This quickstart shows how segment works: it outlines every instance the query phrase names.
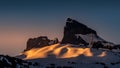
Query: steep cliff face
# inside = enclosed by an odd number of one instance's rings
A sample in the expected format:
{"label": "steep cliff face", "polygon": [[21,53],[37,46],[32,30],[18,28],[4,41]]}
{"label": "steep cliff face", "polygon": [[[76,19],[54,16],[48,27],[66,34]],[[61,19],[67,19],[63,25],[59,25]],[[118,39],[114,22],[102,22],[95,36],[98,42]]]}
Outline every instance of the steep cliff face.
{"label": "steep cliff face", "polygon": [[[63,38],[61,42],[61,44],[67,44],[68,43],[77,45],[81,45],[85,46],[92,45],[91,47],[104,47],[106,45],[111,45],[111,46],[115,44],[108,42],[104,40],[100,37],[98,36],[96,31],[81,23],[73,19],[69,18],[66,20],[66,24],[64,28],[64,34]],[[95,46],[98,45],[100,46]]]}
{"label": "steep cliff face", "polygon": [[58,39],[56,38],[53,40],[48,39],[48,37],[46,36],[39,36],[41,37],[33,38],[28,39],[27,44],[27,48],[24,50],[29,50],[33,48],[38,48],[42,47],[47,46],[58,43]]}
{"label": "steep cliff face", "polygon": [[[96,31],[81,23],[73,19],[69,18],[67,18],[65,27],[64,28],[64,32],[63,36],[64,35],[62,40],[61,43],[62,44],[72,44],[82,47],[80,46],[86,47],[101,48],[113,48],[114,44],[107,41],[106,41],[100,37],[98,36]],[[28,50],[32,49],[33,48],[40,48],[46,46],[47,46],[58,43],[58,39],[57,38],[53,40],[48,39],[48,37],[46,36],[39,36],[41,37],[34,38],[30,38],[27,42],[27,49],[26,47],[25,51]]]}
{"label": "steep cliff face", "polygon": [[66,26],[64,28],[64,36],[61,43],[66,44],[67,43],[76,44],[77,45],[81,43],[82,44],[88,45],[87,44],[89,43],[84,40],[79,36],[76,36],[79,34],[84,35],[91,34],[98,35],[95,33],[97,32],[83,24],[78,22],[78,21],[68,18],[66,22]]}

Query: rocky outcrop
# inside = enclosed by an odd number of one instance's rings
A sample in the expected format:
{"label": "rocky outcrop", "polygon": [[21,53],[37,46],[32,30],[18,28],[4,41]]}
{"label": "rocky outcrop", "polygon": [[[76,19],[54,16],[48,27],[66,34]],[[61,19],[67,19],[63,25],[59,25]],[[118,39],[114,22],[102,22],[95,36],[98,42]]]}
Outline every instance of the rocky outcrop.
{"label": "rocky outcrop", "polygon": [[40,64],[36,62],[29,61],[20,59],[6,55],[0,55],[0,68],[38,68],[38,67]]}
{"label": "rocky outcrop", "polygon": [[113,49],[120,49],[120,44],[113,46]]}
{"label": "rocky outcrop", "polygon": [[78,22],[78,21],[68,18],[66,22],[66,26],[64,28],[64,36],[61,43],[64,44],[68,43],[75,44],[77,45],[81,43],[82,44],[86,44],[84,45],[89,44],[79,36],[80,37],[76,37],[76,34],[83,34],[81,35],[91,34],[91,33],[96,35],[96,31],[95,31],[92,29],[83,24]]}
{"label": "rocky outcrop", "polygon": [[97,35],[96,31],[81,23],[73,19],[69,18],[66,20],[66,24],[64,28],[64,34],[63,38],[61,42],[61,44],[67,44],[68,43],[77,45],[81,46],[80,45],[88,46],[87,47],[89,46],[95,48],[101,48],[107,46],[105,45],[109,46],[113,46],[115,44],[111,44],[111,43],[104,40],[100,37]]}
{"label": "rocky outcrop", "polygon": [[53,40],[48,39],[48,37],[46,36],[39,36],[41,37],[33,38],[28,39],[27,44],[27,49],[26,47],[25,51],[28,50],[32,49],[33,48],[38,48],[42,47],[47,46],[58,43],[58,39],[56,38]]}
{"label": "rocky outcrop", "polygon": [[[67,18],[65,27],[64,28],[64,32],[63,36],[64,35],[62,40],[61,43],[62,44],[74,44],[80,46],[88,47],[99,48],[110,48],[111,50],[111,46],[112,48],[114,44],[110,42],[105,41],[105,40],[98,36],[96,31],[81,23],[73,19],[69,18]],[[42,47],[47,46],[58,43],[58,39],[56,38],[55,40],[51,40],[46,37],[48,36],[39,36],[41,37],[34,38],[30,38],[27,42],[27,49],[26,47],[25,51],[28,50],[32,49],[33,48],[38,48]],[[116,48],[115,46],[114,48]]]}
{"label": "rocky outcrop", "polygon": [[11,57],[7,55],[0,55],[0,68],[17,68],[19,66],[22,68],[22,67],[25,68],[24,64],[25,65],[26,63],[27,68],[29,66],[27,61],[22,60],[14,57]]}

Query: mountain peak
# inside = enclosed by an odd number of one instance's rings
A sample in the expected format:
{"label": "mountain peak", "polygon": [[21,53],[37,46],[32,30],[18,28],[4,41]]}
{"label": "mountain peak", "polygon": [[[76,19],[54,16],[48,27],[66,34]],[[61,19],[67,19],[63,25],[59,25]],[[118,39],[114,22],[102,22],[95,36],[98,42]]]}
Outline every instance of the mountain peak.
{"label": "mountain peak", "polygon": [[96,31],[83,24],[82,23],[70,18],[67,18],[65,27],[64,28],[64,36],[61,43],[66,44],[64,43],[76,44],[77,44],[77,45],[81,43],[87,45],[88,44],[85,40],[80,37],[79,38],[75,36],[77,35],[80,34],[82,35],[93,34],[96,36],[97,36],[97,35]]}
{"label": "mountain peak", "polygon": [[71,23],[73,19],[69,18],[68,17],[66,21],[70,23]]}
{"label": "mountain peak", "polygon": [[73,19],[69,18],[67,18],[65,27],[64,28],[64,34],[62,35],[64,35],[62,40],[61,43],[62,44],[72,44],[77,45],[81,47],[81,46],[86,47],[101,48],[108,48],[108,46],[110,50],[115,44],[110,42],[106,41],[99,36],[98,36],[96,31],[91,28],[90,28],[86,25]]}
{"label": "mountain peak", "polygon": [[66,23],[66,27],[65,25],[64,31],[67,30],[68,30],[74,33],[85,34],[90,34],[91,33],[96,34],[96,31],[90,28],[84,24],[83,24],[80,22],[79,22],[76,20],[69,18],[67,18]]}

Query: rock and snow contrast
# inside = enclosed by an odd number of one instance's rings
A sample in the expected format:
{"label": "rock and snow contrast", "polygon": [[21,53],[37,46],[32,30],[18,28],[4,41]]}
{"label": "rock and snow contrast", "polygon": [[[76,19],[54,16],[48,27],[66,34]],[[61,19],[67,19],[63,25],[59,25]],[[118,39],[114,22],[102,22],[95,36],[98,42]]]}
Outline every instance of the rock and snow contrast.
{"label": "rock and snow contrast", "polygon": [[112,47],[114,45],[116,45],[110,42],[106,41],[100,37],[98,36],[96,31],[81,23],[75,20],[68,18],[66,24],[66,26],[64,28],[64,35],[62,40],[61,43],[64,44],[71,43],[69,44],[81,45],[81,44],[87,47],[89,47],[89,45],[93,45],[93,47],[97,45],[99,45],[99,47],[103,47],[107,46]]}
{"label": "rock and snow contrast", "polygon": [[35,63],[24,60],[13,57],[12,57],[5,55],[0,55],[0,68],[29,68],[30,67],[35,68],[39,68],[38,63]]}
{"label": "rock and snow contrast", "polygon": [[53,40],[48,39],[48,37],[46,36],[41,36],[37,38],[30,38],[27,42],[27,46],[25,50],[25,51],[29,50],[33,48],[38,48],[42,47],[47,46],[58,43],[59,42],[57,38],[56,38]]}
{"label": "rock and snow contrast", "polygon": [[[41,36],[37,38],[30,38],[27,42],[27,47],[20,55],[16,56],[17,57],[11,60],[14,61],[15,61],[16,66],[13,68],[120,68],[120,45],[117,45],[113,43],[109,42],[98,36],[96,31],[81,23],[75,20],[68,18],[66,22],[66,24],[64,28],[64,34],[63,38],[61,42],[59,42],[57,38],[55,40],[51,40],[49,39],[45,36]],[[3,62],[3,58],[1,56],[0,58],[0,65],[3,65],[3,67],[6,65],[1,64],[2,63],[7,63],[11,65],[12,64],[11,61],[10,62],[8,57],[7,59],[4,55],[5,60]],[[18,63],[18,60],[14,60],[17,59],[18,57],[20,61],[22,62]],[[10,67],[8,68],[12,68],[14,67]],[[21,58],[22,60],[20,60]]]}

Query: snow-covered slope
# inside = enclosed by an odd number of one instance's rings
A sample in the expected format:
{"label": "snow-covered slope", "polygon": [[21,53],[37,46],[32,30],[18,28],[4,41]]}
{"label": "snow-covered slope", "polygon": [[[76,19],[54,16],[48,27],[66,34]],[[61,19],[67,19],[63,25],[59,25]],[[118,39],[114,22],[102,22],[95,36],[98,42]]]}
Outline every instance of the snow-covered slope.
{"label": "snow-covered slope", "polygon": [[[30,62],[36,63],[38,64],[37,68],[120,68],[120,49],[119,45],[116,46],[115,44],[107,41],[103,39],[99,36],[98,35],[96,31],[87,26],[83,24],[82,23],[70,18],[69,17],[66,21],[66,26],[65,24],[63,38],[61,42],[57,44],[56,43],[51,45],[46,45],[47,41],[43,40],[45,44],[42,47],[38,45],[37,44],[41,43],[38,39],[36,43],[36,39],[31,41],[29,44],[28,48],[30,47],[30,49],[25,51],[18,56],[17,57]],[[29,67],[34,68],[36,67],[31,67],[31,66]],[[32,49],[31,47],[29,46],[32,46]],[[37,48],[35,47],[38,46]]]}
{"label": "snow-covered slope", "polygon": [[53,45],[40,48],[32,49],[21,54],[27,55],[26,56],[26,57],[22,59],[35,63],[33,62],[37,62],[38,63],[40,68],[52,68],[50,67],[59,68],[81,68],[79,67],[84,68],[108,68],[106,67],[111,68],[120,68],[120,54],[119,52],[115,52],[111,50],[100,49],[90,48],[86,48],[74,47],[72,46],[76,46],[72,44],[55,44]]}
{"label": "snow-covered slope", "polygon": [[87,35],[80,34],[76,34],[74,35],[78,38],[81,37],[82,39],[88,43],[92,41],[94,42],[103,41],[105,41],[99,37],[95,37],[97,36],[94,34],[85,34]]}

